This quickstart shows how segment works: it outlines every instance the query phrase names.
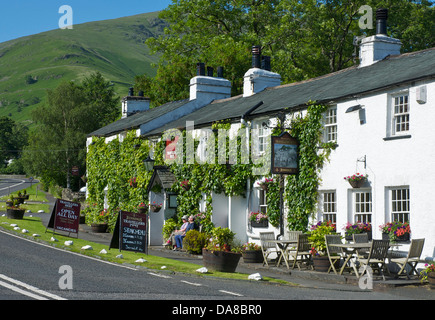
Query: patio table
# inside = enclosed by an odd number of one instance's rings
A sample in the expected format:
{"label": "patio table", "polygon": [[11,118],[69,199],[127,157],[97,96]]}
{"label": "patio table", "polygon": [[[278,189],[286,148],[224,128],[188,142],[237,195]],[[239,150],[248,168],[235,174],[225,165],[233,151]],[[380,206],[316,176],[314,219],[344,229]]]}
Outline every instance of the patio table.
{"label": "patio table", "polygon": [[276,266],[279,266],[281,263],[282,258],[284,257],[284,261],[288,269],[290,269],[288,263],[288,256],[286,252],[289,245],[294,244],[292,245],[297,245],[298,241],[296,240],[289,240],[283,239],[281,240],[270,240],[268,241],[276,243],[281,253],[277,262]]}
{"label": "patio table", "polygon": [[[354,243],[334,244],[330,244],[328,245],[346,249],[350,249],[354,251],[356,251],[360,249],[370,249],[371,247],[371,242],[367,242],[369,243]],[[351,260],[353,253],[345,250],[344,252],[346,256],[345,260],[339,274],[342,275],[342,274],[347,263],[350,261],[352,267],[356,274],[357,276],[358,274],[355,263]],[[390,243],[390,247],[399,247],[402,245],[400,244],[394,243]]]}

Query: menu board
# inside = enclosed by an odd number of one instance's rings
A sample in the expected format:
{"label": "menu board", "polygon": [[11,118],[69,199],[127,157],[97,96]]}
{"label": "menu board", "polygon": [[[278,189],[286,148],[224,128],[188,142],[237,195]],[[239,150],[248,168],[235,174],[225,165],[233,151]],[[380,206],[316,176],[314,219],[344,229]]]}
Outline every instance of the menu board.
{"label": "menu board", "polygon": [[53,209],[51,217],[47,228],[52,228],[56,230],[71,233],[78,233],[80,216],[80,205],[81,204],[61,199],[57,199],[57,200]]}
{"label": "menu board", "polygon": [[146,253],[147,241],[147,215],[136,213],[120,211],[114,231],[114,232],[110,246],[110,248],[118,248],[121,250],[127,251],[142,252]]}

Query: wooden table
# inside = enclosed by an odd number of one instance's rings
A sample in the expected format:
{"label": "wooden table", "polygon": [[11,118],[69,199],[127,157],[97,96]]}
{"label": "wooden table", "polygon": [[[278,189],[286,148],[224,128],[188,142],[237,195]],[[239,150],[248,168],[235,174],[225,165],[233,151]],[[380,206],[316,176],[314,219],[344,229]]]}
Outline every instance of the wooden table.
{"label": "wooden table", "polygon": [[288,256],[286,252],[289,245],[294,244],[292,245],[297,245],[298,241],[296,240],[289,240],[283,239],[281,240],[268,240],[268,242],[272,242],[277,244],[278,248],[279,248],[281,253],[277,262],[276,266],[279,266],[283,257],[284,257],[284,261],[287,267],[287,269],[290,269],[288,263]]}

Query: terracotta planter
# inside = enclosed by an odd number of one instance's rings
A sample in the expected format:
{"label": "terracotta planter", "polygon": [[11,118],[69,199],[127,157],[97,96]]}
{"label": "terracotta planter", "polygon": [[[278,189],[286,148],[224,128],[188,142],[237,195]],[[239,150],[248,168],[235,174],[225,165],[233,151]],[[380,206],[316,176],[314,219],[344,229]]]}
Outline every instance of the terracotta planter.
{"label": "terracotta planter", "polygon": [[429,283],[431,289],[435,289],[435,272],[431,272],[427,274],[427,279]]}
{"label": "terracotta planter", "polygon": [[24,209],[12,209],[8,208],[7,211],[7,218],[12,219],[17,219],[22,220],[24,215],[25,211]]}
{"label": "terracotta planter", "polygon": [[108,223],[94,223],[90,225],[93,232],[98,233],[103,233],[107,232],[108,225],[106,224]]}
{"label": "terracotta planter", "polygon": [[202,249],[203,261],[204,266],[208,269],[213,271],[228,272],[235,272],[236,269],[241,256],[241,254],[236,253],[232,252],[220,251],[210,251],[206,249]]}
{"label": "terracotta planter", "polygon": [[247,250],[242,252],[243,261],[246,263],[262,263],[263,261],[263,256],[261,250]]}

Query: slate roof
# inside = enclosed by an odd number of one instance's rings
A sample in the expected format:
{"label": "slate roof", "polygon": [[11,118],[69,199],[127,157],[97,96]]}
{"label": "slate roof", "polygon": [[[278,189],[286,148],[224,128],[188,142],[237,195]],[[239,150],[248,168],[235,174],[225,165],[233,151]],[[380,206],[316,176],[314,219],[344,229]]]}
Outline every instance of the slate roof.
{"label": "slate roof", "polygon": [[149,183],[147,187],[147,193],[149,193],[152,187],[153,187],[155,183],[158,183],[158,179],[159,180],[164,190],[170,189],[172,186],[176,181],[175,175],[166,167],[162,166],[156,166],[152,176]]}
{"label": "slate roof", "polygon": [[110,124],[95,131],[89,134],[88,136],[105,136],[110,135],[127,130],[135,129],[139,128],[143,124],[145,124],[167,113],[177,109],[181,107],[190,100],[179,100],[181,101],[170,102],[155,108],[140,112],[125,118],[123,118]]}
{"label": "slate roof", "polygon": [[394,86],[422,79],[435,77],[435,48],[425,50],[393,56],[389,56],[373,65],[360,68],[356,66],[305,81],[269,88],[252,96],[243,98],[242,95],[226,99],[215,101],[198,110],[145,134],[146,136],[157,135],[171,128],[185,128],[187,121],[194,121],[195,127],[209,124],[215,121],[230,119],[240,119],[247,111],[262,101],[263,104],[250,113],[250,117],[276,113],[286,108],[291,109],[303,108],[309,100],[321,103],[329,103],[348,98],[354,98],[361,95],[385,89]]}

